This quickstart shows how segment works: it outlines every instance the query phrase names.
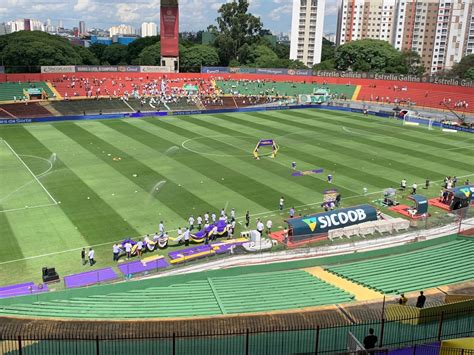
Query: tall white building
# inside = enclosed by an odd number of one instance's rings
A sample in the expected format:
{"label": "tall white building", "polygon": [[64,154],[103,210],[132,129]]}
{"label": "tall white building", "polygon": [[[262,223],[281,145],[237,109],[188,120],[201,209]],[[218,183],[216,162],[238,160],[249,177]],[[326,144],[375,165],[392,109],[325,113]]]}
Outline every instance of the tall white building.
{"label": "tall white building", "polygon": [[463,56],[474,53],[474,9],[473,0],[340,0],[338,19],[337,45],[341,45],[351,41],[370,38],[387,41],[400,51],[413,51],[419,54],[427,73],[433,74],[441,70],[451,69],[454,64],[460,61]]}
{"label": "tall white building", "polygon": [[156,23],[150,22],[143,22],[141,26],[141,36],[144,37],[148,37],[155,36],[158,34],[157,25]]}
{"label": "tall white building", "polygon": [[290,59],[302,61],[306,66],[312,66],[321,62],[321,56],[325,8],[325,0],[293,0],[292,21],[290,55]]}
{"label": "tall white building", "polygon": [[112,37],[116,35],[132,35],[134,34],[134,30],[132,26],[123,24],[120,25],[111,27],[109,30],[110,34],[110,37]]}
{"label": "tall white building", "polygon": [[10,33],[16,32],[19,31],[45,31],[45,27],[43,23],[42,22],[38,20],[26,19],[18,19],[18,20],[7,22],[7,26],[9,27]]}

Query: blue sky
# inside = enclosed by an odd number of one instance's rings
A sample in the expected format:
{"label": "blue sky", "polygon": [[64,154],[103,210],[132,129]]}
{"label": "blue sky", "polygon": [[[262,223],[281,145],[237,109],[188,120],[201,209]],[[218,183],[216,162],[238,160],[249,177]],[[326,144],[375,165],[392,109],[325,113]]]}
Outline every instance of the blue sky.
{"label": "blue sky", "polygon": [[[0,22],[21,18],[30,18],[44,21],[49,17],[56,25],[58,20],[63,20],[64,25],[71,28],[77,26],[78,20],[85,20],[88,28],[93,27],[109,28],[114,25],[123,23],[138,27],[143,21],[150,21],[159,22],[159,0],[138,0],[134,1],[108,0],[0,0]],[[203,29],[212,24],[217,16],[217,9],[227,1],[209,0],[180,0],[181,16],[180,31]],[[252,13],[261,17],[265,27],[277,33],[290,31],[291,23],[291,12],[292,0],[250,0]],[[336,22],[336,0],[326,0],[325,32],[335,32]]]}

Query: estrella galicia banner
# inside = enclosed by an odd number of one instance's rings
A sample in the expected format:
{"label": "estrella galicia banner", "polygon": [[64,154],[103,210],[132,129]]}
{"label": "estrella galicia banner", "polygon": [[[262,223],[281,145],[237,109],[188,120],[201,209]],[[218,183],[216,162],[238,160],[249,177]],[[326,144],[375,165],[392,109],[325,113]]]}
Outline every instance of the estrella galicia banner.
{"label": "estrella galicia banner", "polygon": [[341,228],[365,222],[377,220],[377,211],[373,206],[367,205],[361,205],[352,207],[340,209],[287,220],[289,227],[292,232],[293,239],[297,241],[298,237],[306,237],[312,235],[327,233],[329,230]]}
{"label": "estrella galicia banner", "polygon": [[230,72],[228,67],[202,67],[201,69],[201,73],[217,74],[220,73],[228,73]]}
{"label": "estrella galicia banner", "polygon": [[160,9],[161,13],[160,20],[161,42],[161,56],[166,57],[179,57],[179,10],[178,6],[167,7],[162,5]]}

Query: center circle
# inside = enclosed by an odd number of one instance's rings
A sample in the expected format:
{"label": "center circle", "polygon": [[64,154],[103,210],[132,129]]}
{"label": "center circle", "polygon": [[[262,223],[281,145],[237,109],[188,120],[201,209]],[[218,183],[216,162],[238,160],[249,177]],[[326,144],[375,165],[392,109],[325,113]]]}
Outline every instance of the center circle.
{"label": "center circle", "polygon": [[191,152],[202,155],[225,157],[236,157],[245,156],[250,157],[258,142],[259,138],[247,136],[214,135],[213,135],[211,136],[203,136],[187,139],[181,143],[182,148]]}

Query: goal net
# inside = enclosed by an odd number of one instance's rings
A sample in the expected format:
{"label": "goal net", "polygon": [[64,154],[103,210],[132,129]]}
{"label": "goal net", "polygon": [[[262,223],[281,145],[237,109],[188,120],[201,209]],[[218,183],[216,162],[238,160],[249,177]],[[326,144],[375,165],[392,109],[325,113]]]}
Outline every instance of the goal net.
{"label": "goal net", "polygon": [[411,112],[407,112],[403,117],[403,125],[409,126],[413,126],[426,127],[430,130],[432,130],[433,126],[434,120]]}

